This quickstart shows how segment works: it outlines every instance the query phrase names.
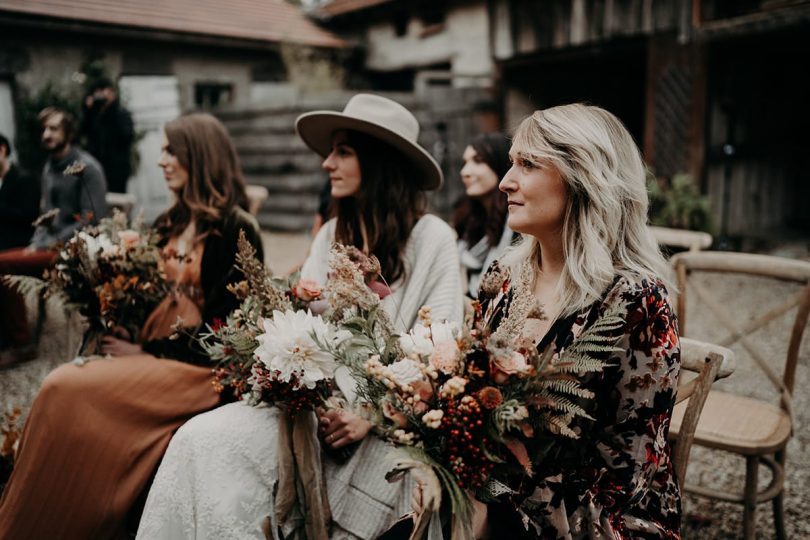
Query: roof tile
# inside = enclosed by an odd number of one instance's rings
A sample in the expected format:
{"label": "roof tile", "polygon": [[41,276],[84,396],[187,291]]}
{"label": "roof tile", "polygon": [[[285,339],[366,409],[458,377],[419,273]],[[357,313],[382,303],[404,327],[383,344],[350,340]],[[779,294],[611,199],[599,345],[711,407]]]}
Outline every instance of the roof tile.
{"label": "roof tile", "polygon": [[323,47],[342,47],[346,45],[344,41],[310,21],[298,7],[282,0],[129,0],[125,2],[118,0],[1,0],[0,11],[39,16],[44,16],[102,24],[118,25],[149,29],[271,42],[292,42]]}

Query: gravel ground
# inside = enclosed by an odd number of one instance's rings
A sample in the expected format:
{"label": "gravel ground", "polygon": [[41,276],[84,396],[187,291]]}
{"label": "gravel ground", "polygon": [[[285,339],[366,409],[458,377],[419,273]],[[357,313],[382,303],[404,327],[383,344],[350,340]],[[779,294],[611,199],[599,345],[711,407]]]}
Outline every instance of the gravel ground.
{"label": "gravel ground", "polygon": [[[27,410],[43,378],[57,365],[72,358],[80,343],[81,323],[77,315],[66,313],[59,305],[49,304],[38,359],[0,373],[0,411],[19,406]],[[810,384],[810,332],[806,332],[797,370],[796,393],[794,397],[795,435],[788,445],[787,492],[785,505],[788,538],[810,538],[810,395],[806,390]],[[755,278],[725,278],[708,274],[696,277],[724,303],[741,324],[748,320],[752,308],[760,314],[781,302],[793,289],[789,286]],[[712,501],[687,495],[684,499],[685,523],[684,538],[721,539],[742,537],[742,506]],[[744,460],[731,455],[695,447],[692,453],[687,479],[691,483],[699,482],[736,491],[740,490],[744,479]],[[754,397],[776,401],[776,394],[742,348],[736,345],[737,369],[731,377],[718,383],[720,387]],[[308,247],[307,235],[273,234],[265,233],[264,242],[268,263],[277,271],[291,270],[302,262]],[[792,320],[785,316],[750,336],[761,350],[772,352],[775,366],[781,366],[786,352],[786,340]],[[710,314],[702,311],[692,302],[687,316],[688,326],[686,336],[709,341],[720,341],[727,333],[714,322]],[[757,538],[774,538],[771,504],[759,505],[757,516]],[[799,258],[807,258],[805,250],[778,253]],[[767,469],[760,474],[763,487],[769,481]]]}

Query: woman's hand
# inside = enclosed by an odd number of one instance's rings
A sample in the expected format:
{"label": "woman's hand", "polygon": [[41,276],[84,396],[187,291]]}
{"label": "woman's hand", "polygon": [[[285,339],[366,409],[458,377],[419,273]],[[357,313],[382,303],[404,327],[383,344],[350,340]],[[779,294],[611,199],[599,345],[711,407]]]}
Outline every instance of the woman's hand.
{"label": "woman's hand", "polygon": [[370,422],[363,418],[355,414],[343,409],[328,409],[319,417],[320,429],[324,437],[324,440],[331,448],[338,449],[354,442],[362,440],[368,433],[372,426]]}
{"label": "woman's hand", "polygon": [[106,335],[102,337],[101,344],[102,353],[114,356],[122,356],[142,353],[143,351],[140,345],[129,342],[110,335]]}

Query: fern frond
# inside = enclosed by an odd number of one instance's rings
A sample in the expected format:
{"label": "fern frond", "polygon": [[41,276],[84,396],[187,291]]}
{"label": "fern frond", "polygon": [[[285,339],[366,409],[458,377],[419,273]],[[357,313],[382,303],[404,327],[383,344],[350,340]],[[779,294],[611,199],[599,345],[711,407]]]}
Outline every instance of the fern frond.
{"label": "fern frond", "polygon": [[48,289],[48,282],[35,277],[18,275],[8,275],[1,277],[4,281],[17,290],[21,295],[25,296],[42,293],[42,291]]}
{"label": "fern frond", "polygon": [[585,399],[590,399],[594,397],[594,393],[592,391],[582,388],[578,381],[567,379],[546,379],[539,384],[539,386],[549,392],[552,392],[558,394],[565,394]]}
{"label": "fern frond", "polygon": [[611,365],[611,363],[582,354],[564,354],[562,358],[553,364],[553,370],[560,373],[581,374],[592,372],[599,372]]}
{"label": "fern frond", "polygon": [[557,434],[569,437],[577,440],[580,436],[569,427],[571,418],[554,414],[543,414],[542,417],[544,423],[551,432]]}

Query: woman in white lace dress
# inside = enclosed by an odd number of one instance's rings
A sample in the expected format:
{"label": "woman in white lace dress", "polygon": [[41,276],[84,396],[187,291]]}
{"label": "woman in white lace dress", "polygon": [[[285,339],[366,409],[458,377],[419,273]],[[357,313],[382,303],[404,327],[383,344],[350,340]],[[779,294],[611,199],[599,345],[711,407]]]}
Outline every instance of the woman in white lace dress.
{"label": "woman in white lace dress", "polygon": [[[419,127],[415,117],[398,103],[378,96],[362,94],[353,97],[342,112],[320,111],[299,116],[295,126],[305,143],[324,158],[323,167],[330,175],[335,216],[317,234],[300,276],[326,282],[328,252],[333,241],[355,246],[377,256],[392,291],[381,302],[399,332],[413,327],[420,306],[431,306],[433,318],[460,322],[462,315],[462,291],[454,232],[440,218],[424,214],[424,191],[439,187],[443,174],[429,154],[416,143]],[[150,492],[137,537],[144,539],[215,539],[280,538],[280,529],[285,538],[303,538],[302,521],[275,522],[274,493],[278,476],[277,435],[280,410],[270,406],[252,407],[239,401],[199,416],[186,423],[173,438]],[[320,418],[324,445],[336,449],[359,442],[349,461],[340,465],[327,456],[323,462],[332,519],[331,538],[375,538],[410,508],[411,482],[390,484],[385,481],[387,446],[370,432],[371,423],[347,410],[330,410]],[[349,405],[355,400],[354,382],[346,372],[337,371],[336,380]]]}

